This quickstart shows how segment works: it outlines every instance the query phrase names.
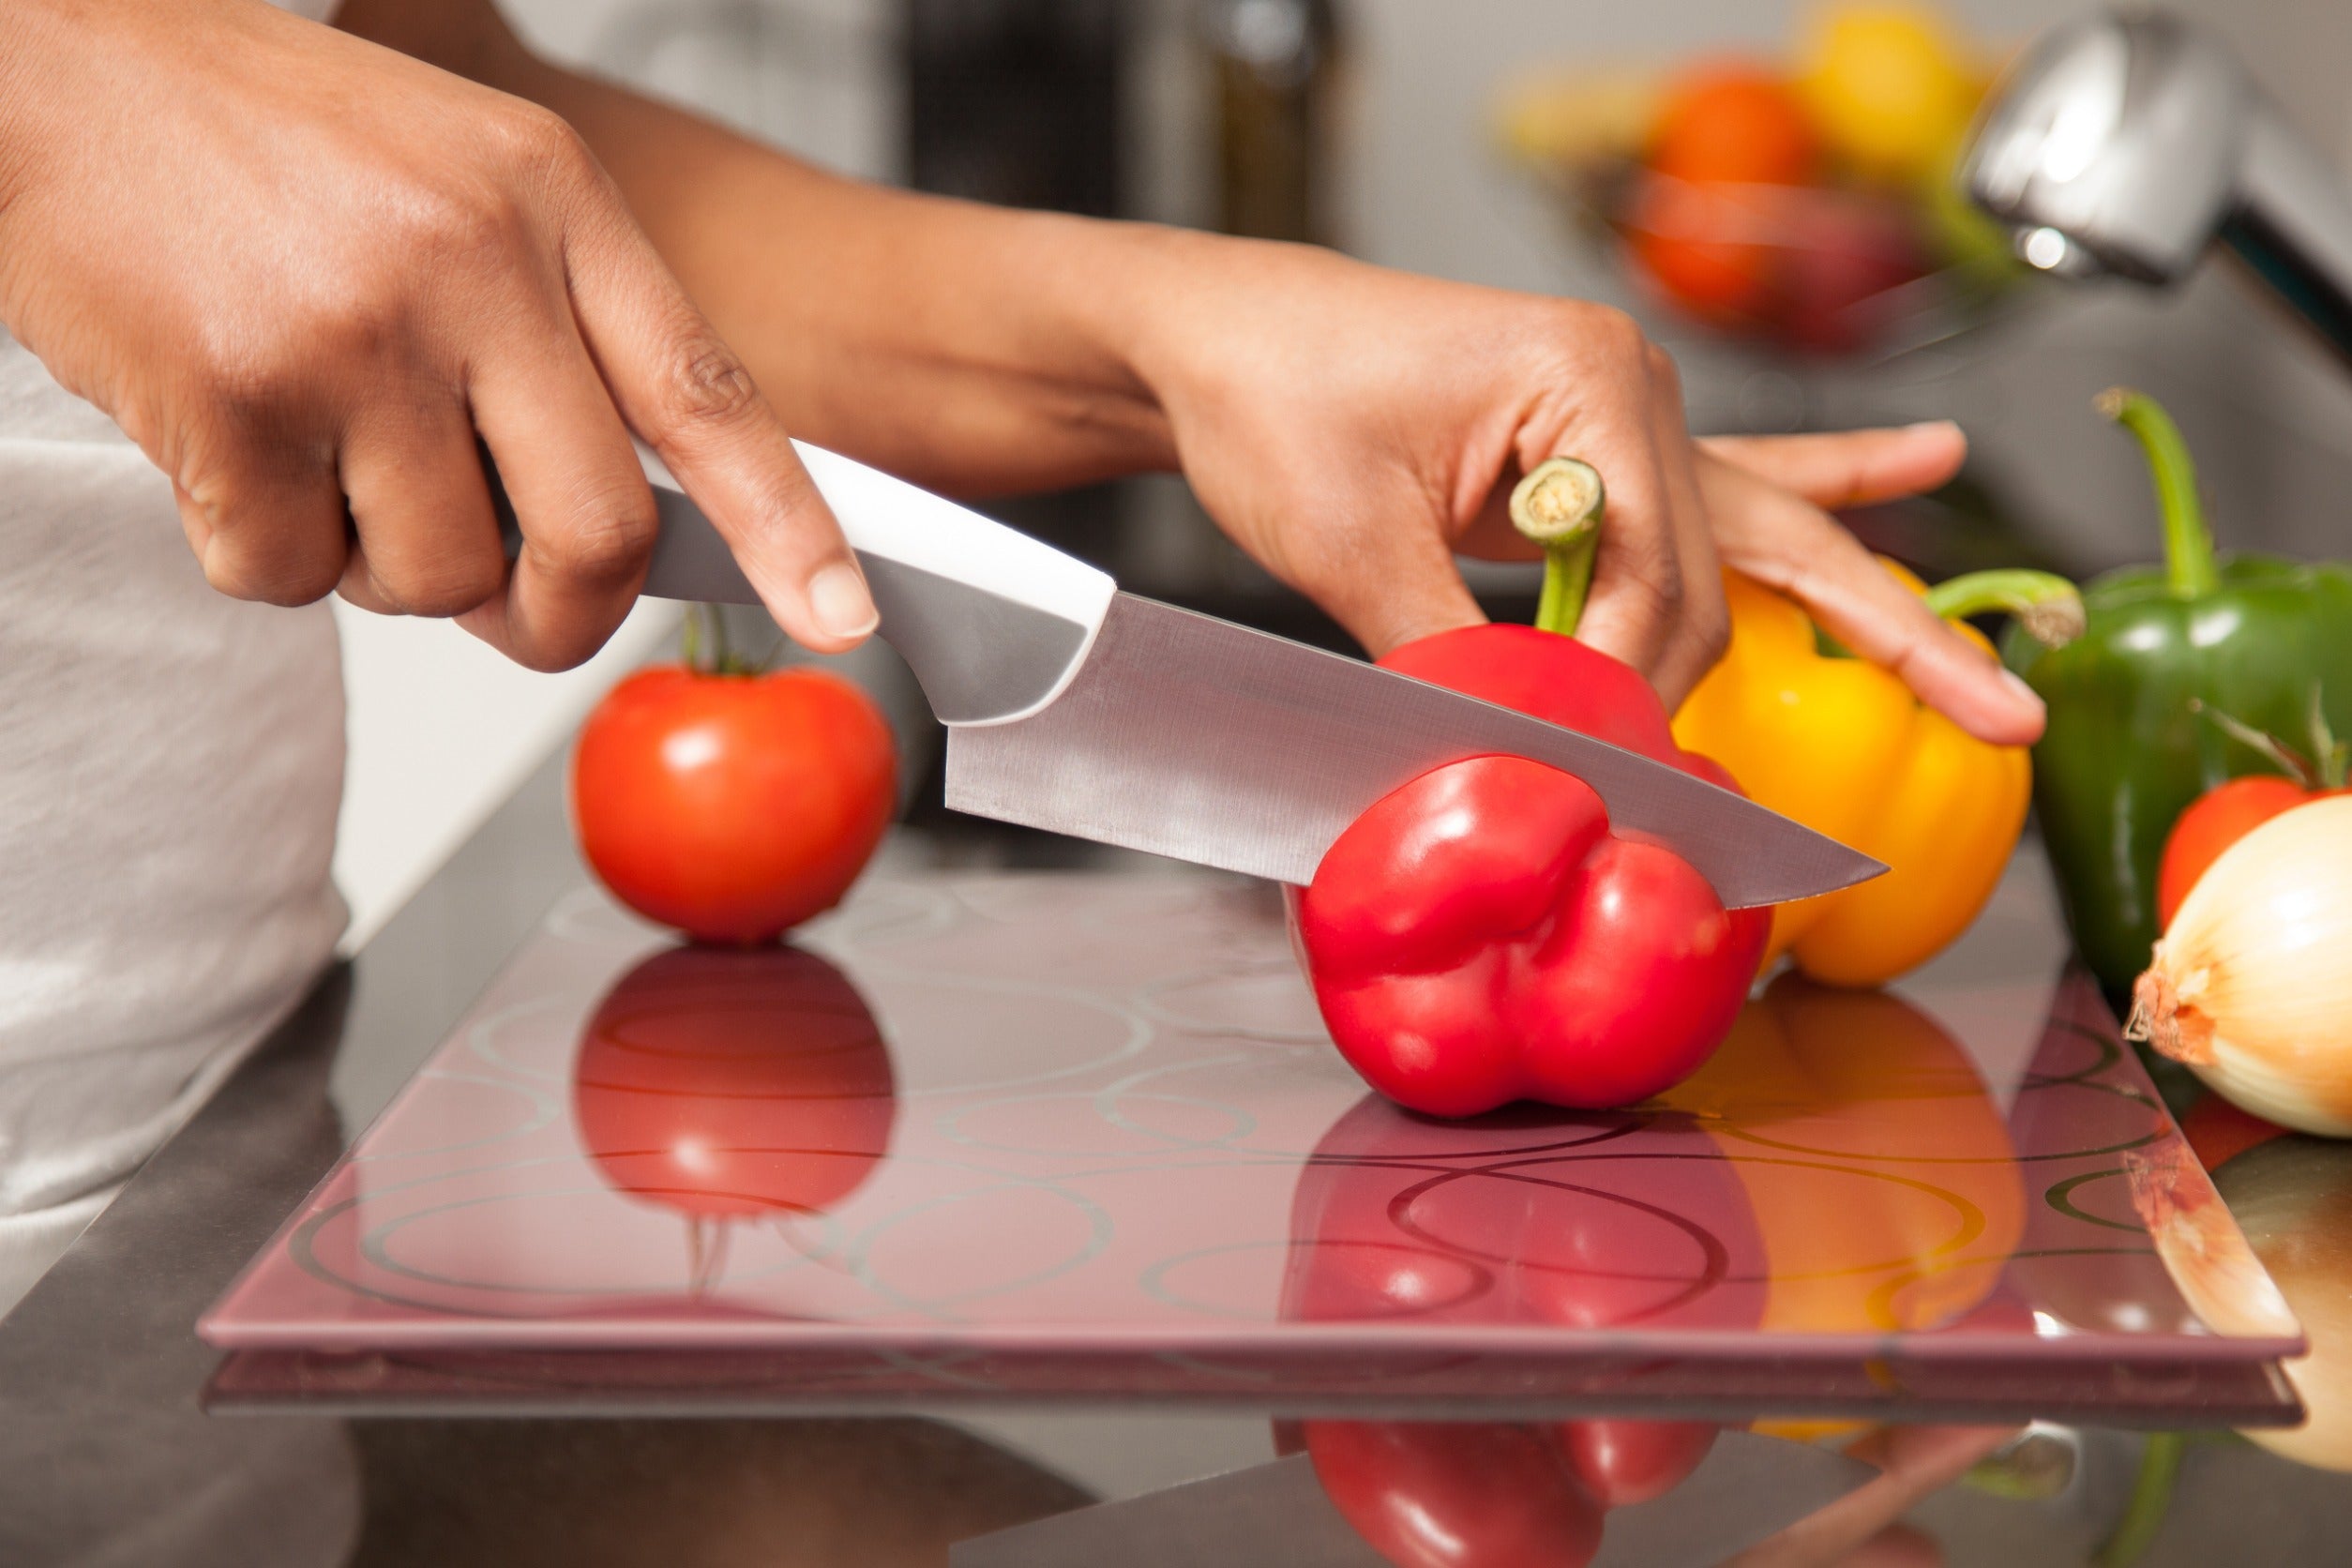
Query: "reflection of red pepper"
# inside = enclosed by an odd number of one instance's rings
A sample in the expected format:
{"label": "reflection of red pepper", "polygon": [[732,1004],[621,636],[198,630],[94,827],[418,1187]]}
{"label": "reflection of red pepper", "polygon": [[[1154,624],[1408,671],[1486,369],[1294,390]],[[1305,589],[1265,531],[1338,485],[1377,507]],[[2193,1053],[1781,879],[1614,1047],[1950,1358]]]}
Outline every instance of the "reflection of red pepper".
{"label": "reflection of red pepper", "polygon": [[[1292,1198],[1292,1254],[1280,1307],[1286,1319],[1320,1322],[1395,1320],[1608,1329],[1671,1327],[1718,1331],[1754,1327],[1762,1304],[1763,1248],[1739,1177],[1697,1127],[1663,1120],[1629,1153],[1591,1123],[1520,1110],[1439,1131],[1375,1095],[1365,1095],[1320,1138]],[[1305,1422],[1303,1439],[1329,1497],[1364,1539],[1398,1564],[1578,1564],[1591,1555],[1605,1509],[1648,1500],[1677,1485],[1710,1452],[1717,1428],[1705,1423],[1595,1419],[1535,1425]]]}
{"label": "reflection of red pepper", "polygon": [[1312,1421],[1303,1424],[1305,1447],[1326,1497],[1365,1543],[1400,1568],[1583,1568],[1601,1539],[1603,1506],[1557,1448],[1535,1427],[1506,1425]]}
{"label": "reflection of red pepper", "polygon": [[[1468,1115],[1522,1097],[1572,1107],[1623,1106],[1659,1092],[1691,1073],[1730,1029],[1769,933],[1769,911],[1726,912],[1700,874],[1662,845],[1613,834],[1599,796],[1575,776],[1523,759],[1486,756],[1436,769],[1379,801],[1332,844],[1299,906],[1301,933],[1324,1019],[1344,1057],[1375,1087],[1405,1106],[1437,1115]],[[1728,786],[1730,776],[1707,760],[1677,749],[1661,702],[1635,671],[1569,638],[1581,604],[1601,504],[1598,480],[1585,465],[1557,459],[1529,476],[1513,499],[1513,517],[1551,553],[1539,626],[1468,627],[1410,643],[1380,660],[1384,666],[1586,731]]]}
{"label": "reflection of red pepper", "polygon": [[887,1149],[895,1114],[894,1077],[888,1048],[865,1001],[837,968],[810,952],[787,946],[763,949],[676,948],[659,952],[623,976],[601,1002],[582,1035],[573,1077],[574,1115],[580,1137],[606,1180],[625,1195],[686,1215],[698,1274],[722,1267],[725,1226],[752,1220],[787,1221],[834,1208],[866,1181]]}

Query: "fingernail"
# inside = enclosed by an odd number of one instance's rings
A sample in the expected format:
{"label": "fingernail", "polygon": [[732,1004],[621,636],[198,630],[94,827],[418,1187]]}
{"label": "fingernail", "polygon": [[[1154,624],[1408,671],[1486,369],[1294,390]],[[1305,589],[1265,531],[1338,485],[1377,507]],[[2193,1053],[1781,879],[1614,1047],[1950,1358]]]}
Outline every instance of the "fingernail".
{"label": "fingernail", "polygon": [[2029,704],[2038,712],[2042,711],[2044,705],[2041,697],[2024,679],[2013,671],[2002,667],[1999,672],[2003,682],[2010,691],[2022,701]]}
{"label": "fingernail", "polygon": [[822,568],[809,581],[807,592],[811,613],[820,627],[831,636],[845,639],[860,638],[873,631],[879,624],[879,615],[861,572],[848,562],[837,562]]}
{"label": "fingernail", "polygon": [[1906,428],[1907,431],[1921,433],[1932,431],[1957,431],[1960,428],[1957,421],[1947,417],[1914,422]]}

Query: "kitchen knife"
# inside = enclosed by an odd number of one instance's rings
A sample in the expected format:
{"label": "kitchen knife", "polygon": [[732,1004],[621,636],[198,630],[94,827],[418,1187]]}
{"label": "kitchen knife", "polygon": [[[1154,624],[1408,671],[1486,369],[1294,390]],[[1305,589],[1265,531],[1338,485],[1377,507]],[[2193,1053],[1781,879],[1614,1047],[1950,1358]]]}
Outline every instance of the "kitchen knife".
{"label": "kitchen knife", "polygon": [[[1882,865],[1733,792],[1596,738],[1349,658],[1119,591],[1108,574],[966,508],[827,450],[794,444],[860,559],[882,618],[880,634],[904,657],[947,731],[946,805],[962,811],[1288,882],[1308,883],[1328,845],[1373,802],[1433,767],[1476,755],[1518,754],[1570,771],[1600,793],[1615,829],[1654,837],[1702,872],[1727,908],[1761,905],[1825,893],[1879,874]],[[641,450],[661,523],[643,593],[666,598],[743,604],[761,602],[714,527],[654,456]],[[493,497],[512,550],[521,537],[492,468]]]}

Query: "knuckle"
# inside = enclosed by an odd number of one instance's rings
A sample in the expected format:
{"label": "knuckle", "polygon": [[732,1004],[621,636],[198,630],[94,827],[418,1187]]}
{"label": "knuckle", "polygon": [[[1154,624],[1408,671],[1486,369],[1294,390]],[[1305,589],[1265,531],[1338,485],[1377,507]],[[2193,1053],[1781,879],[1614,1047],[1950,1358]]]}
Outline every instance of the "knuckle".
{"label": "knuckle", "polygon": [[566,578],[596,585],[628,580],[641,570],[652,550],[659,525],[648,496],[634,496],[616,484],[609,493],[596,496],[576,508],[565,524],[532,543],[544,564]]}
{"label": "knuckle", "polygon": [[1679,398],[1681,386],[1679,367],[1672,354],[1652,340],[1645,339],[1642,347],[1645,367],[1655,386],[1665,392]]}
{"label": "knuckle", "polygon": [[460,614],[481,604],[497,593],[504,580],[504,563],[484,551],[447,552],[388,571],[378,562],[374,571],[376,585],[400,612],[419,617],[445,618]]}
{"label": "knuckle", "polygon": [[563,116],[535,103],[518,99],[502,106],[491,127],[505,162],[559,188],[578,178],[593,165],[593,157],[581,137]]}
{"label": "knuckle", "polygon": [[670,416],[680,427],[726,427],[744,420],[764,406],[762,396],[745,365],[707,324],[698,322],[683,335],[671,358],[664,400]]}
{"label": "knuckle", "polygon": [[310,604],[333,592],[340,577],[340,565],[318,551],[286,549],[224,548],[224,540],[206,550],[203,563],[205,579],[214,589],[231,597],[288,608]]}
{"label": "knuckle", "polygon": [[1628,366],[1640,364],[1651,348],[1648,339],[1633,317],[1622,309],[1606,306],[1591,308],[1591,313],[1582,324],[1581,332],[1591,350],[1606,359]]}

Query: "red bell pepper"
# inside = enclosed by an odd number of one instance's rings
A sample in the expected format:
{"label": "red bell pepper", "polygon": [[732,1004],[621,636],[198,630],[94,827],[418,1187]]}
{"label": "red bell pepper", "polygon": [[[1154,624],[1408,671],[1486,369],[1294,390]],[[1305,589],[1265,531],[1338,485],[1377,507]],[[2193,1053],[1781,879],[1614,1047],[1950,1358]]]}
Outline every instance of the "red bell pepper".
{"label": "red bell pepper", "polygon": [[[1770,933],[1768,910],[1726,911],[1703,877],[1666,847],[1612,830],[1601,798],[1574,776],[1522,758],[1471,758],[1432,771],[1381,799],[1334,841],[1298,905],[1301,940],[1323,1018],[1343,1056],[1373,1086],[1403,1106],[1435,1115],[1469,1116],[1522,1097],[1571,1108],[1621,1107],[1663,1091],[1696,1070],[1731,1028]],[[1586,465],[1558,459],[1532,473],[1513,496],[1513,520],[1547,547],[1547,575],[1537,625],[1467,627],[1403,645],[1380,664],[1585,731],[1733,788],[1726,770],[1675,746],[1663,704],[1636,671],[1571,638],[1589,576],[1602,500],[1598,479]]]}

